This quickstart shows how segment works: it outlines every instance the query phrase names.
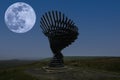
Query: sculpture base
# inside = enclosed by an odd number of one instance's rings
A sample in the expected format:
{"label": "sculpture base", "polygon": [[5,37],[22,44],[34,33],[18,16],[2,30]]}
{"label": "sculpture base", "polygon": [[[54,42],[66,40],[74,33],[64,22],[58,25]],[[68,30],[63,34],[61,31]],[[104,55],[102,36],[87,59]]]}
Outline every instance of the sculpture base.
{"label": "sculpture base", "polygon": [[48,73],[55,73],[68,71],[69,70],[73,68],[69,68],[65,66],[66,67],[43,67],[43,70]]}
{"label": "sculpture base", "polygon": [[47,66],[52,67],[56,67],[54,68],[60,67],[64,67],[64,63],[63,58],[59,58],[54,56],[49,65]]}

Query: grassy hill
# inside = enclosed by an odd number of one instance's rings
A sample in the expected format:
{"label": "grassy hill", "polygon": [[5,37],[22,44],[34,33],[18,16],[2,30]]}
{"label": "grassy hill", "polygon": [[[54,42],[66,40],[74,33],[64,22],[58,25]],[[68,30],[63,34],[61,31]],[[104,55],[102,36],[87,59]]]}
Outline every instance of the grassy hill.
{"label": "grassy hill", "polygon": [[65,72],[48,73],[44,71],[42,67],[47,66],[47,65],[49,62],[50,58],[45,59],[38,61],[22,61],[16,60],[4,61],[0,61],[0,80],[67,80],[65,79],[74,80],[120,80],[120,57],[65,57],[65,64],[68,68],[72,68],[72,69],[64,71]]}

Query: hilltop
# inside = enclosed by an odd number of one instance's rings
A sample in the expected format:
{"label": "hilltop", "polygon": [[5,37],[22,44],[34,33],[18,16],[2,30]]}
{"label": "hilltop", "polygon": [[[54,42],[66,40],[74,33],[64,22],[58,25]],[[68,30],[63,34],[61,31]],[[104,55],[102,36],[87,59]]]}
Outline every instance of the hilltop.
{"label": "hilltop", "polygon": [[72,68],[67,70],[66,70],[62,72],[50,73],[45,72],[43,69],[44,66],[48,66],[47,65],[49,62],[50,58],[40,60],[36,61],[13,60],[9,61],[0,61],[0,80],[67,80],[65,79],[74,80],[120,80],[120,57],[65,57],[65,64],[68,68]]}

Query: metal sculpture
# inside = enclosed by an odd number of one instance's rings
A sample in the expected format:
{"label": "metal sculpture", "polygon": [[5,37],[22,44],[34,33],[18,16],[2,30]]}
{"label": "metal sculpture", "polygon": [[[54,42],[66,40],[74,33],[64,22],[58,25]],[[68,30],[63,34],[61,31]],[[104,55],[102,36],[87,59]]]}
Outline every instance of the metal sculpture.
{"label": "metal sculpture", "polygon": [[64,48],[68,46],[77,39],[77,37],[79,33],[78,34],[78,29],[72,20],[67,18],[63,13],[56,11],[50,11],[52,12],[48,12],[44,14],[41,18],[41,22],[40,20],[41,25],[40,25],[42,29],[44,34],[45,34],[46,37],[47,35],[50,45],[50,47],[54,55],[54,56],[51,61],[49,65],[49,67],[64,67],[64,65],[63,56],[61,52]]}

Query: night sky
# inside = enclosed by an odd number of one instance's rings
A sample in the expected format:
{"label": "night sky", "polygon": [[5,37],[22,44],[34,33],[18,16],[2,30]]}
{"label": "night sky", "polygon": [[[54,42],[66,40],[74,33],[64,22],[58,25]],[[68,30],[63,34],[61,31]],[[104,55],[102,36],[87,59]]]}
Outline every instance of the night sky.
{"label": "night sky", "polygon": [[[43,14],[48,11],[55,10],[61,11],[62,12],[76,23],[77,27],[78,25],[80,35],[79,35],[77,40],[71,45],[63,50],[62,53],[66,56],[120,56],[120,0],[0,0],[0,49],[0,59],[35,59],[47,57],[52,57],[52,53],[50,49],[48,40],[46,36],[42,33],[42,29],[40,27],[40,19]],[[20,34],[11,32],[7,27],[4,21],[4,14],[6,10],[11,4],[15,3],[16,2],[24,2],[32,6],[36,13],[37,18],[36,22],[34,26],[31,30],[26,33]]]}

